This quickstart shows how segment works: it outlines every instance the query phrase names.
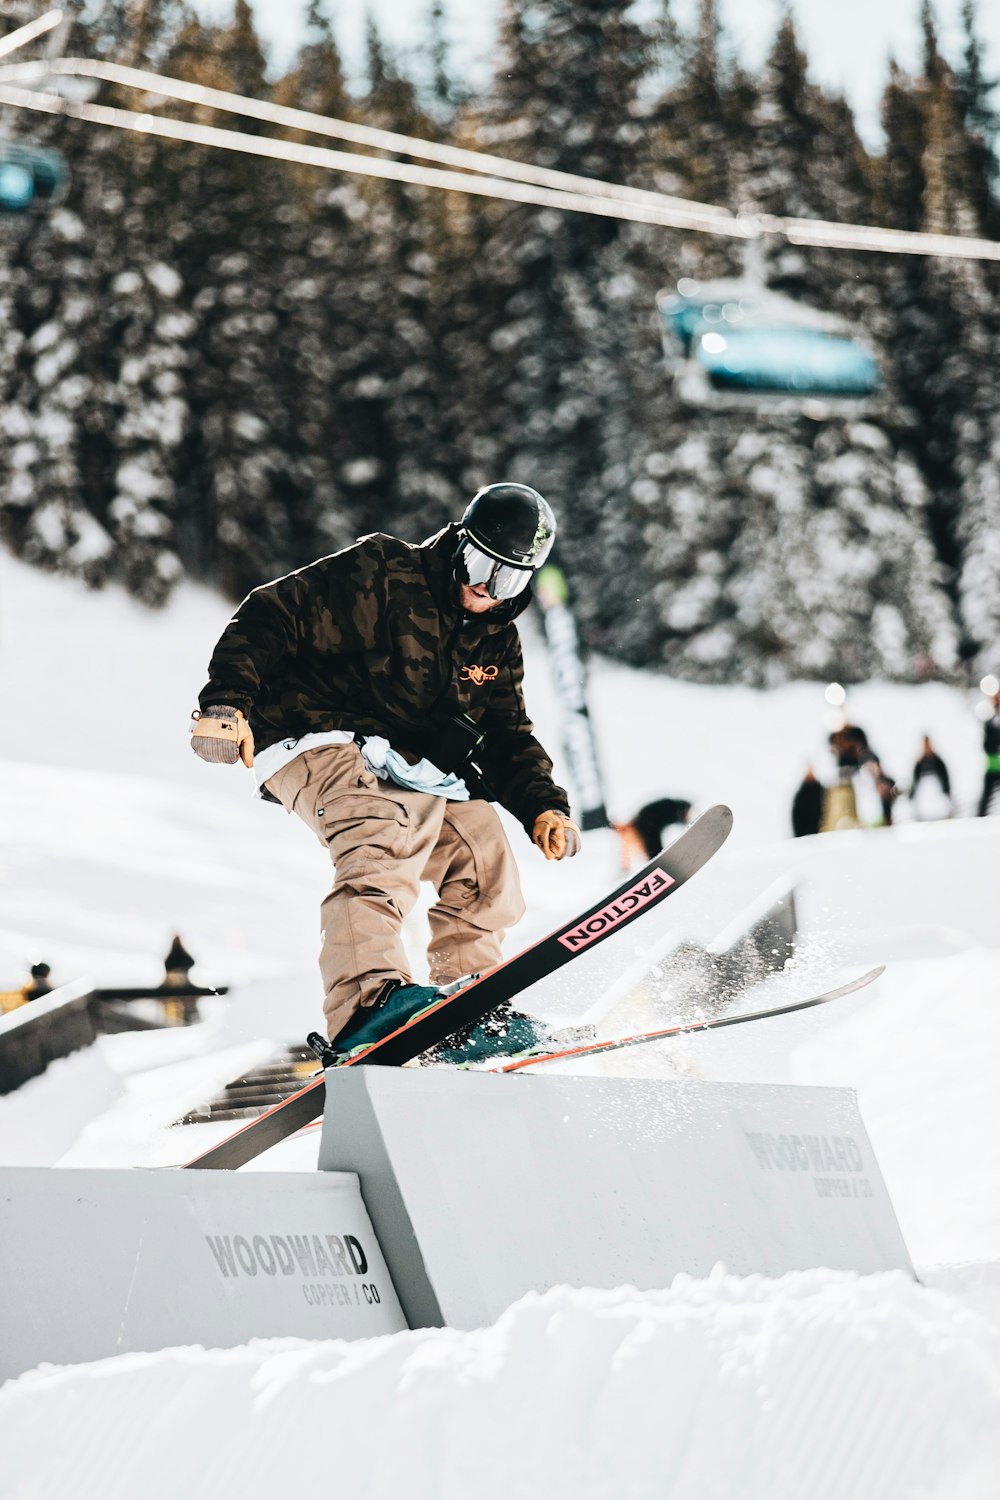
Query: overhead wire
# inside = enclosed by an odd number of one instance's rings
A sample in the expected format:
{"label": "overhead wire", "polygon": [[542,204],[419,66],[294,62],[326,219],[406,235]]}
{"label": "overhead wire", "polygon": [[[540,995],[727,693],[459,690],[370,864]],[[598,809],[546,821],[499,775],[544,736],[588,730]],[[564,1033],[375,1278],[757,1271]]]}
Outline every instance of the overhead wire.
{"label": "overhead wire", "polygon": [[356,173],[372,177],[493,198],[675,228],[715,232],[743,239],[756,237],[754,226],[737,218],[679,206],[666,207],[597,196],[375,157],[231,130],[16,88],[0,82],[0,104],[8,104],[153,136],[209,146],[279,160]]}
{"label": "overhead wire", "polygon": [[[985,239],[762,214],[735,215],[722,207],[563,172],[439,142],[434,142],[251,98],[98,59],[60,58],[0,65],[0,103],[168,139],[443,190],[745,240],[775,234],[796,245],[885,253],[1000,261],[1000,243]],[[23,87],[30,81],[44,82],[51,78],[82,78],[118,84],[160,99],[171,99],[292,129],[416,158],[415,162],[344,151],[76,99]],[[418,165],[423,160],[444,163],[447,168]]]}
{"label": "overhead wire", "polygon": [[51,10],[0,38],[0,57],[4,57],[57,27],[64,20],[63,11]]}
{"label": "overhead wire", "polygon": [[658,192],[600,180],[445,143],[430,141],[265,100],[254,99],[223,90],[99,59],[59,58],[51,65],[37,60],[0,68],[0,81],[27,82],[55,77],[78,77],[108,82],[156,96],[183,101],[200,107],[239,115],[286,128],[339,139],[378,150],[402,154],[500,178],[618,200],[682,208],[730,219],[734,217],[728,209]]}

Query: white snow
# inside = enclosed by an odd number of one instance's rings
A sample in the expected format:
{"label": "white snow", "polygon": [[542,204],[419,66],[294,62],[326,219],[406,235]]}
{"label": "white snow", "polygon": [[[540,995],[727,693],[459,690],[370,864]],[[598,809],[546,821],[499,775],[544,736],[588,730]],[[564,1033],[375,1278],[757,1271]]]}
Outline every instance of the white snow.
{"label": "white snow", "polygon": [[[890,1499],[963,1500],[994,1494],[1000,1455],[1000,1332],[995,1321],[945,1292],[914,1285],[901,1273],[865,1278],[816,1270],[772,1281],[716,1275],[700,1282],[681,1276],[664,1292],[558,1290],[517,1302],[493,1327],[477,1333],[419,1332],[353,1343],[258,1342],[233,1351],[174,1350],[158,1355],[126,1355],[85,1371],[43,1370],[24,1377],[4,1393],[6,1496],[72,1496],[74,1500],[176,1500],[180,1496],[276,1496],[305,1485],[356,1500],[361,1497],[505,1500],[514,1493],[558,1500],[607,1500],[620,1496],[680,1500]],[[101,1447],[115,1456],[106,1466],[93,1462]]]}
{"label": "white snow", "polygon": [[[686,914],[709,937],[734,916],[733,891],[759,890],[800,859],[814,886],[874,867],[883,886],[907,891],[908,924],[871,910],[866,955],[884,927],[890,969],[869,992],[799,1016],[613,1057],[616,1070],[853,1086],[920,1280],[813,1270],[782,1278],[680,1277],[661,1291],[560,1289],[516,1303],[494,1327],[474,1333],[432,1330],[354,1343],[272,1340],[233,1350],[175,1349],[29,1373],[0,1390],[0,1500],[267,1498],[307,1482],[350,1496],[421,1500],[517,1495],[579,1500],[994,1500],[1000,1483],[1000,1105],[994,1074],[1000,1039],[1000,966],[982,885],[994,829],[968,823],[970,859],[962,866],[963,827],[824,836],[800,850],[787,841],[789,801],[807,763],[826,769],[823,685],[801,683],[770,692],[692,686],[596,662],[589,691],[613,817],[626,817],[652,795],[729,802],[737,816],[730,860],[692,888]],[[210,649],[229,613],[219,597],[186,585],[162,613],[24,568],[0,548],[0,881],[0,989],[15,985],[38,956],[64,981],[86,974],[103,983],[157,982],[174,931],[197,957],[196,978],[233,987],[229,998],[206,1002],[201,1026],[106,1037],[0,1101],[0,1162],[72,1167],[168,1165],[217,1127],[169,1128],[183,1109],[317,1023],[320,987],[311,967],[326,858],[298,823],[252,799],[243,773],[204,766],[189,753],[185,732]],[[848,709],[904,782],[926,731],[949,764],[962,811],[975,804],[982,753],[973,697],[934,683],[911,689],[872,684],[850,691]],[[613,876],[613,840],[594,833],[573,865],[547,866],[511,824],[531,911],[513,943],[543,930]],[[817,921],[784,985],[793,996],[843,973],[853,934]],[[559,721],[537,632],[530,629],[527,694],[542,740],[556,750]],[[271,1154],[267,1167],[312,1170],[315,1131]],[[943,892],[921,873],[947,857],[949,877]]]}

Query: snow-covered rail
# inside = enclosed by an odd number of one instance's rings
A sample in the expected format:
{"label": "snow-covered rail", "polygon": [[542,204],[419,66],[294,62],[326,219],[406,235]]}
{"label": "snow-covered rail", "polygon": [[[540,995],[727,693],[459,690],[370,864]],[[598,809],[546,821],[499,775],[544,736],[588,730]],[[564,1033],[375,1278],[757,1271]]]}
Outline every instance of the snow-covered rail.
{"label": "snow-covered rail", "polygon": [[868,1273],[913,1268],[851,1089],[639,1078],[552,1076],[522,1078],[444,1069],[401,1070],[369,1068],[328,1072],[321,1168],[357,1171],[368,1211],[410,1326],[486,1327],[524,1293],[562,1286],[665,1288],[679,1272],[705,1277],[721,1262],[731,1273],[777,1275],[818,1266]]}

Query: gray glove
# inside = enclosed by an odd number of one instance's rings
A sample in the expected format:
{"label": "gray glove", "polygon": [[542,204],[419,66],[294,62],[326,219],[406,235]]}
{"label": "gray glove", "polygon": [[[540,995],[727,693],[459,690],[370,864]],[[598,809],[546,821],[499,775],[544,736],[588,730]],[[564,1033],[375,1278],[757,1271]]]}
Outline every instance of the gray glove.
{"label": "gray glove", "polygon": [[228,705],[213,705],[202,711],[194,710],[191,744],[195,753],[208,763],[235,764],[240,758],[247,767],[253,766],[253,734],[243,712]]}

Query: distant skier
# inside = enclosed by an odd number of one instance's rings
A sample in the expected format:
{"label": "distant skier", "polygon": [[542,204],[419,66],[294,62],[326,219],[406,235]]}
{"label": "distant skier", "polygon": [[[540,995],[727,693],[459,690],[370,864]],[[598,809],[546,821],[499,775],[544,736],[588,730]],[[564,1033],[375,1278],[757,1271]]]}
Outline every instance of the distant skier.
{"label": "distant skier", "polygon": [[643,864],[661,852],[668,831],[675,826],[688,824],[691,817],[692,804],[688,800],[672,798],[659,798],[643,805],[628,822],[613,825],[622,845],[622,868],[626,871],[636,864]]}
{"label": "distant skier", "polygon": [[935,749],[929,737],[924,735],[920,754],[914,766],[910,794],[915,820],[930,821],[950,817],[952,813],[951,789],[950,776],[945,762]]}
{"label": "distant skier", "polygon": [[825,790],[810,765],[806,771],[793,799],[791,814],[793,833],[795,837],[814,835],[820,831],[823,814]]}
{"label": "distant skier", "polygon": [[161,986],[171,988],[190,986],[190,971],[196,960],[185,948],[179,934],[175,934],[172,938],[169,950],[164,960],[164,977]]}
{"label": "distant skier", "polygon": [[24,987],[24,996],[26,1001],[38,999],[52,993],[53,987],[51,981],[51,967],[47,962],[37,961],[31,965],[28,981]]}
{"label": "distant skier", "polygon": [[[526,485],[500,482],[478,490],[461,518],[418,546],[379,533],[250,592],[216,645],[192,734],[192,747],[204,760],[252,765],[260,795],[299,815],[330,851],[335,881],[321,908],[321,969],[328,1034],[345,1051],[383,1038],[437,998],[437,987],[498,963],[505,931],[524,913],[517,868],[492,800],[514,813],[547,860],[575,855],[582,841],[565,792],[552,781],[552,762],[533,734],[522,696],[523,662],[515,618],[529,606],[532,574],[546,561],[556,533],[555,517],[542,495]],[[434,884],[438,898],[430,910],[429,986],[413,984],[401,933],[403,919],[415,904],[422,878]],[[507,1039],[527,1047],[548,1034],[543,1024],[510,1012]],[[496,1027],[479,1027],[468,1046],[483,1055],[496,1046]]]}
{"label": "distant skier", "polygon": [[51,969],[49,964],[39,961],[31,965],[28,979],[16,990],[0,992],[0,1015],[19,1008],[25,1004],[50,994],[54,988],[50,982]]}
{"label": "distant skier", "polygon": [[1000,691],[992,699],[994,712],[984,727],[984,746],[986,761],[983,786],[978,811],[978,816],[987,816],[994,812],[993,804],[995,799],[1000,804]]}
{"label": "distant skier", "polygon": [[837,760],[838,782],[825,800],[822,832],[833,828],[889,826],[893,819],[893,805],[897,795],[895,783],[885,771],[863,728],[853,724],[846,724],[829,735],[830,747]]}

